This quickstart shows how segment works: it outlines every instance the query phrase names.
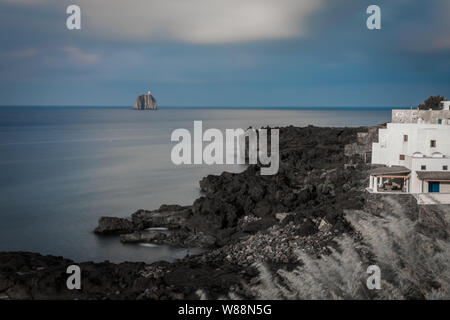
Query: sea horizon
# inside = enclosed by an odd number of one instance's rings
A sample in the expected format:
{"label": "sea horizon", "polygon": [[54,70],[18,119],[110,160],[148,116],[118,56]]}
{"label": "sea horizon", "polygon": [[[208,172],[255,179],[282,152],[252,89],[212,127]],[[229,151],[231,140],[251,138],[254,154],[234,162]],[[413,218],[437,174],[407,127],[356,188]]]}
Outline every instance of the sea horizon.
{"label": "sea horizon", "polygon": [[[256,109],[273,110],[356,110],[380,110],[403,109],[410,109],[413,107],[403,106],[182,106],[164,105],[162,106],[158,106],[158,109],[187,109],[230,110],[236,109],[243,110],[252,110]],[[90,108],[109,109],[113,108],[122,109],[132,109],[134,106],[127,106],[119,105],[115,106],[101,105],[91,105],[93,106],[85,105],[0,105],[0,108],[65,108],[69,109],[76,108]]]}

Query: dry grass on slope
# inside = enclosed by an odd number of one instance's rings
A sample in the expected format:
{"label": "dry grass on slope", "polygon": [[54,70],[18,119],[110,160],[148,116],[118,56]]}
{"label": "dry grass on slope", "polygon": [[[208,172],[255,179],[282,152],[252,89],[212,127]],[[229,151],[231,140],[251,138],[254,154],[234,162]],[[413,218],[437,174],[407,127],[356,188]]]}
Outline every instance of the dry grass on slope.
{"label": "dry grass on slope", "polygon": [[[302,252],[297,252],[303,264],[292,271],[280,270],[272,274],[267,267],[262,264],[258,265],[260,276],[258,284],[252,288],[254,295],[260,299],[409,299],[413,298],[426,299],[450,299],[450,269],[449,210],[440,208],[431,210],[421,210],[417,215],[410,215],[394,197],[388,197],[383,200],[388,202],[390,210],[375,215],[362,211],[347,211],[346,218],[360,235],[358,239],[345,235],[336,240],[338,249],[330,248],[332,253],[318,258],[310,256]],[[369,276],[366,272],[368,265],[377,264],[381,270],[381,290],[369,290],[366,285],[366,281]],[[412,220],[412,216],[418,217]],[[427,224],[424,228],[424,220]]]}

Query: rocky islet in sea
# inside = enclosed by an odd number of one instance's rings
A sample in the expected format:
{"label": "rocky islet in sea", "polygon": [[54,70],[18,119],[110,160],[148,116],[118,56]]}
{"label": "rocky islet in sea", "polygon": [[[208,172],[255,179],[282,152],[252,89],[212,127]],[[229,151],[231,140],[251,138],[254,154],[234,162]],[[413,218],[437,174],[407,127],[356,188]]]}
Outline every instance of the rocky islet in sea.
{"label": "rocky islet in sea", "polygon": [[152,94],[149,90],[147,94],[140,95],[136,98],[136,102],[133,108],[135,110],[157,110],[157,102],[153,95]]}

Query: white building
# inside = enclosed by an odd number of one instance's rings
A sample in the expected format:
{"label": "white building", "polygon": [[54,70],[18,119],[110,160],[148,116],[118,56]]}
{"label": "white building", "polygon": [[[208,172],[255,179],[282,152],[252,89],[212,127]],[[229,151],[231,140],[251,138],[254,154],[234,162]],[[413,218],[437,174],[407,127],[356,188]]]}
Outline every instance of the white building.
{"label": "white building", "polygon": [[372,143],[372,164],[385,165],[371,170],[369,191],[376,192],[401,192],[418,194],[427,193],[450,193],[450,101],[444,101],[442,110],[392,110],[393,122],[387,124],[386,128],[379,129],[379,138],[378,143]]}

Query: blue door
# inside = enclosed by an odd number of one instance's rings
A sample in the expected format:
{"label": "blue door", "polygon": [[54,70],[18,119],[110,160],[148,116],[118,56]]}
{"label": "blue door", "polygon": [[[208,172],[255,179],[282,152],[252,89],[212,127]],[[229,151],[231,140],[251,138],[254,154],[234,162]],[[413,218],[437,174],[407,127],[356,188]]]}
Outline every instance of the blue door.
{"label": "blue door", "polygon": [[430,192],[439,193],[440,191],[440,183],[438,182],[428,182],[428,187],[429,185],[428,192]]}

